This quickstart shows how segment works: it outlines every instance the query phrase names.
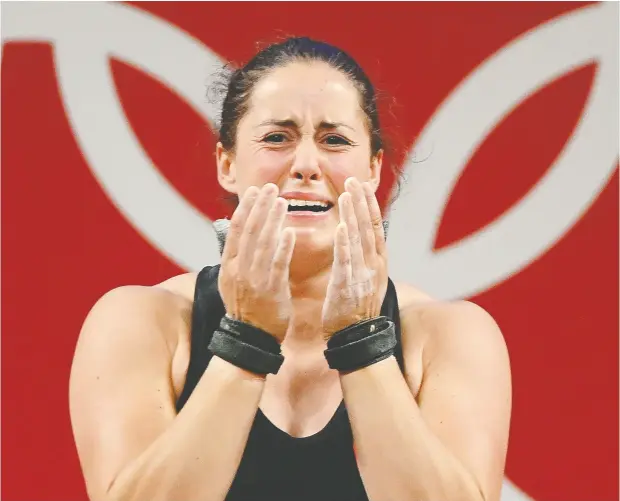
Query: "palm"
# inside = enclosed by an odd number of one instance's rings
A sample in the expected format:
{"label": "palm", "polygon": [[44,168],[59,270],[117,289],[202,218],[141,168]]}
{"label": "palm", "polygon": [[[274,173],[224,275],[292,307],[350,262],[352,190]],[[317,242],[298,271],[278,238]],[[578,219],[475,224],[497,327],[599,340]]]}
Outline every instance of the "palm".
{"label": "palm", "polygon": [[356,179],[349,179],[345,185],[347,191],[340,196],[339,203],[341,222],[337,227],[334,249],[334,260],[326,297],[322,310],[322,323],[324,332],[330,335],[356,322],[379,315],[387,286],[387,265],[385,239],[380,210],[373,192],[367,182],[363,187]]}

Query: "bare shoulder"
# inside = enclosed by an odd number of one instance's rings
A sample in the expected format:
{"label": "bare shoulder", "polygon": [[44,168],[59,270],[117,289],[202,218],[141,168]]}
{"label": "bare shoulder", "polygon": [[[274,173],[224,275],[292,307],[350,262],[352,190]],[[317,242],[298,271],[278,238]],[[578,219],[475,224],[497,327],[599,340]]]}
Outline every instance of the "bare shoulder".
{"label": "bare shoulder", "polygon": [[477,357],[496,356],[507,359],[507,348],[500,328],[494,319],[485,309],[470,301],[445,301],[436,299],[421,291],[407,284],[399,283],[396,287],[399,301],[404,345],[415,346],[422,352],[425,365],[437,358],[454,356],[458,353],[465,356],[467,352],[475,351]]}
{"label": "bare shoulder", "polygon": [[434,300],[431,296],[419,289],[409,284],[402,282],[394,282],[395,286],[400,310],[403,311],[408,309],[412,306],[429,302]]}
{"label": "bare shoulder", "polygon": [[172,278],[153,286],[131,285],[122,286],[109,291],[97,300],[86,317],[79,336],[74,362],[74,366],[85,359],[87,366],[91,357],[102,351],[130,350],[134,347],[154,347],[161,344],[169,358],[173,358],[179,346],[186,344],[191,323],[192,294],[189,290],[192,285],[192,274],[183,274]]}
{"label": "bare shoulder", "polygon": [[85,320],[79,335],[71,370],[71,386],[73,395],[90,392],[92,375],[117,377],[132,370],[138,370],[149,378],[163,378],[172,383],[173,392],[178,393],[182,388],[189,358],[191,315],[193,305],[192,278],[190,273],[172,278],[154,286],[127,285],[116,288],[103,295],[92,307]]}
{"label": "bare shoulder", "polygon": [[[151,330],[153,336],[160,335],[172,353],[178,343],[179,335],[183,332],[191,317],[191,301],[178,292],[160,285],[150,286],[129,285],[116,288],[103,295],[94,305],[84,321],[78,345],[88,342],[94,337],[101,338],[106,332],[106,338],[115,337],[114,333],[123,332],[122,340],[129,342],[127,335],[134,332],[138,335]],[[97,343],[107,341],[100,338]]]}
{"label": "bare shoulder", "polygon": [[197,276],[197,273],[193,272],[179,275],[170,278],[154,286],[157,289],[161,289],[169,292],[187,300],[193,302],[195,288]]}

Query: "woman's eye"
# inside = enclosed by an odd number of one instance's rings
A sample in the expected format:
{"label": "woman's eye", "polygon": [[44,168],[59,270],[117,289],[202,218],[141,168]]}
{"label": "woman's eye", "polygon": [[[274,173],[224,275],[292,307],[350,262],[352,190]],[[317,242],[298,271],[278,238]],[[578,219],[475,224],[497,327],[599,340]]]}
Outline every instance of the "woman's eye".
{"label": "woman's eye", "polygon": [[350,142],[343,138],[343,137],[335,135],[331,135],[326,137],[325,142],[329,145],[350,145]]}
{"label": "woman's eye", "polygon": [[274,133],[276,134],[271,134],[265,137],[264,141],[272,143],[282,143],[286,140],[286,136],[284,134],[278,133]]}

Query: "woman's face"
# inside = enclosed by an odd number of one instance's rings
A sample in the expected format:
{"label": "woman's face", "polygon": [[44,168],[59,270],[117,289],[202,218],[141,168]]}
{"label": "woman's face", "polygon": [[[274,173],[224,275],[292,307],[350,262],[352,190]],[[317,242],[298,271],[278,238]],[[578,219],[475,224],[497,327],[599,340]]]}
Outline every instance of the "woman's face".
{"label": "woman's face", "polygon": [[360,105],[359,92],[344,74],[323,62],[296,62],[274,70],[259,81],[250,98],[248,111],[238,124],[235,152],[226,152],[219,144],[217,151],[219,181],[224,189],[241,197],[248,187],[272,183],[279,187],[280,196],[289,199],[289,211],[285,225],[296,230],[296,252],[314,252],[332,247],[335,229],[339,221],[337,197],[344,191],[344,182],[349,177],[355,177],[361,181],[369,181],[375,189],[379,185],[382,152],[372,157],[367,119]]}

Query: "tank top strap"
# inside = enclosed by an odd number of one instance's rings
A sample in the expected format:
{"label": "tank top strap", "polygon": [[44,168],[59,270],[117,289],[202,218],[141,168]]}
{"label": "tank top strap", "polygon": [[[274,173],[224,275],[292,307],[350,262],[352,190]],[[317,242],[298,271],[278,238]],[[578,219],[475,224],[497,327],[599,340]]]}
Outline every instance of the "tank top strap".
{"label": "tank top strap", "polygon": [[395,351],[394,355],[403,374],[405,370],[402,346],[402,338],[400,316],[398,300],[395,286],[392,280],[388,278],[388,284],[383,304],[382,303],[381,315],[387,317],[393,321],[395,325],[396,343]]}
{"label": "tank top strap", "polygon": [[208,348],[213,335],[225,313],[225,308],[218,289],[218,276],[220,265],[206,266],[198,273],[195,288],[191,321],[191,334],[190,359],[184,388],[177,402],[177,413],[184,406],[208,365],[212,357],[211,353]]}

